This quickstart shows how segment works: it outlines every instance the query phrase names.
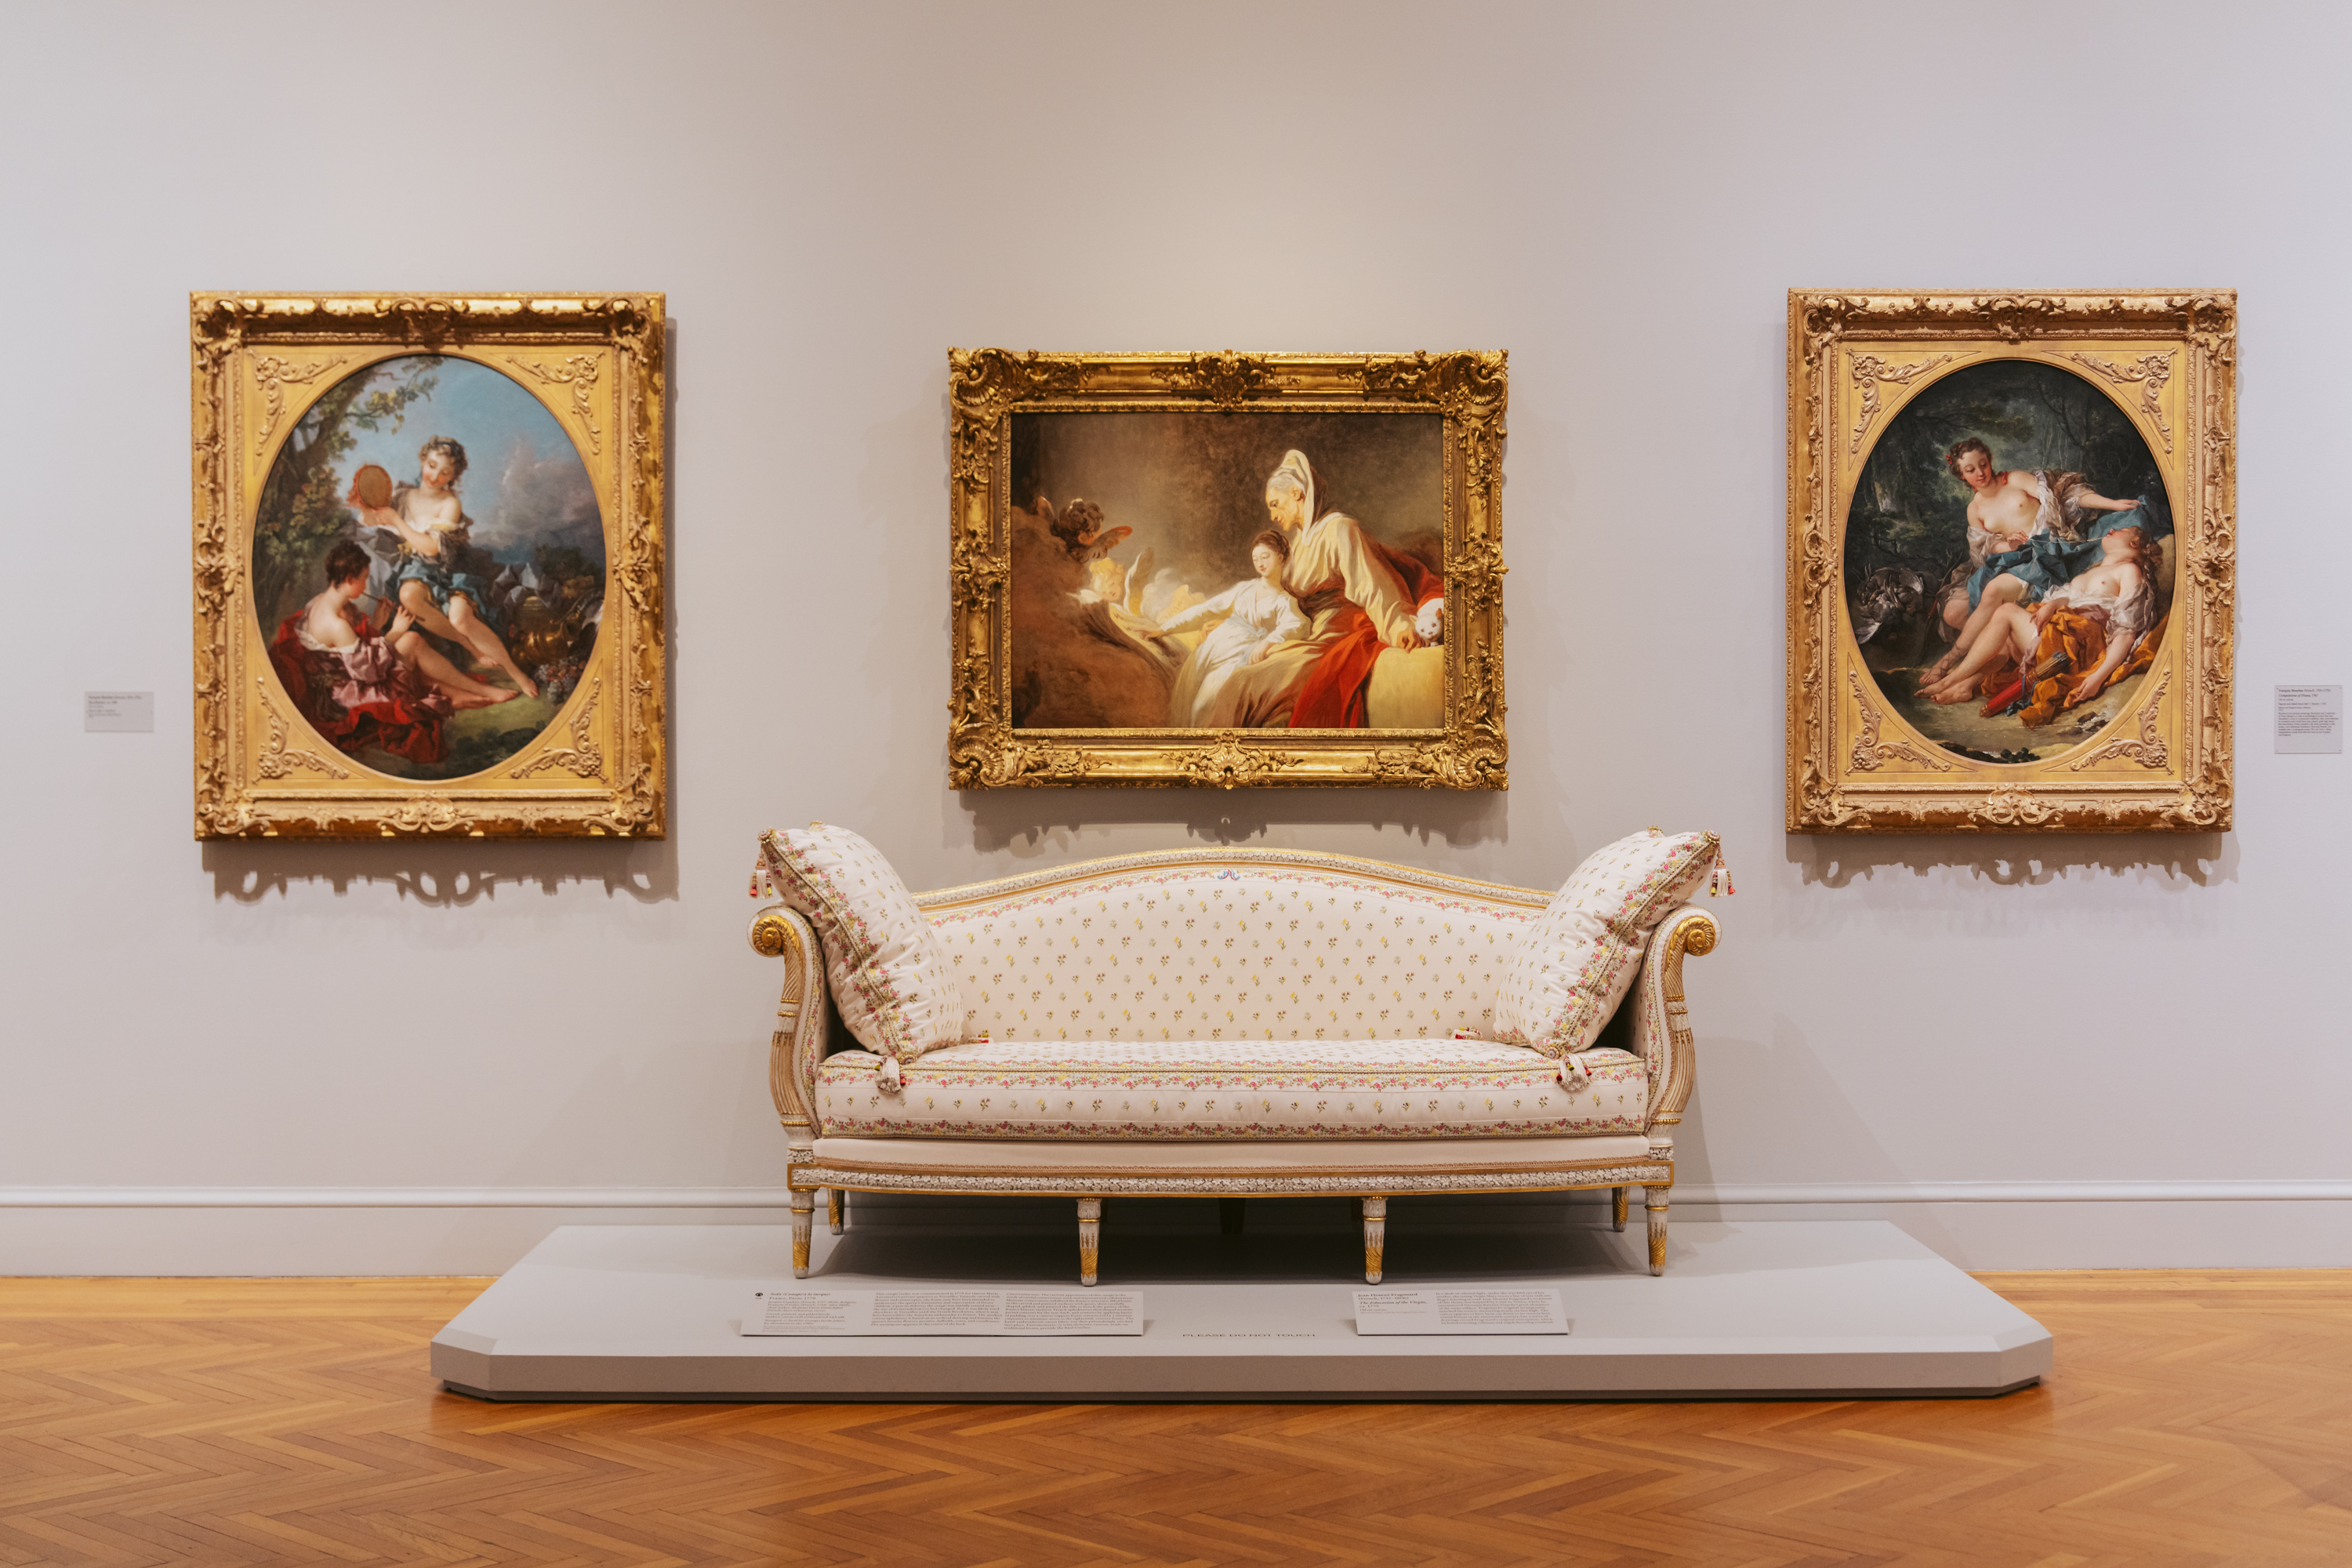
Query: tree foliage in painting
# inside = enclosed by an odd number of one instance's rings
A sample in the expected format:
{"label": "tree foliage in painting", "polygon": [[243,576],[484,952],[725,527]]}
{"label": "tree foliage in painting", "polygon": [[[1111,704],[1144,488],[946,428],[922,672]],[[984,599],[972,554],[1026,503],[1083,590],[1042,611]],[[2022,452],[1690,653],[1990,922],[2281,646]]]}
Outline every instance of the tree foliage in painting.
{"label": "tree foliage in painting", "polygon": [[400,370],[346,377],[327,392],[299,421],[266,479],[257,515],[252,565],[255,603],[267,626],[290,612],[293,604],[324,585],[308,578],[336,542],[357,537],[356,520],[347,501],[349,480],[340,465],[357,442],[352,430],[398,430],[410,405],[434,391],[439,358],[415,356],[399,361]]}

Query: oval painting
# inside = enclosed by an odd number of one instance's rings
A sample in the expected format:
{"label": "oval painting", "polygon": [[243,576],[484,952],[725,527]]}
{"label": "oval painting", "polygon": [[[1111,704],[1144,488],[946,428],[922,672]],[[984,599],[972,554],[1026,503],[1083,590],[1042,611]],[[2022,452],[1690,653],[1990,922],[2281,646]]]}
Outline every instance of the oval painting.
{"label": "oval painting", "polygon": [[551,724],[593,653],[604,597],[606,550],[592,478],[574,446],[550,412],[518,383],[487,365],[449,355],[409,355],[379,362],[338,382],[298,421],[268,475],[257,511],[252,553],[254,603],[271,664],[302,717],[327,742],[367,769],[407,779],[446,780],[488,770],[513,755]]}
{"label": "oval painting", "polygon": [[2127,708],[2163,647],[2175,574],[2170,506],[2157,459],[2129,417],[2095,384],[2055,365],[2019,358],[1966,366],[1929,384],[1887,421],[1863,467],[1849,510],[1842,566],[1852,634],[1884,700],[1921,735],[1977,761],[2021,764],[2055,756],[2078,745]]}

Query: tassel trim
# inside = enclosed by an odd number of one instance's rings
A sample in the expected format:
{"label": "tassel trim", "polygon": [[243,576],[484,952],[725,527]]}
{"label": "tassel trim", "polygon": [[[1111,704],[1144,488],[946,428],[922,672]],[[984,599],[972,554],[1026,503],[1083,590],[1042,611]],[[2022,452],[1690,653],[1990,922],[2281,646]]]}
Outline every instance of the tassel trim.
{"label": "tassel trim", "polygon": [[1580,1092],[1591,1085],[1593,1064],[1588,1058],[1588,1053],[1571,1053],[1556,1062],[1555,1075],[1563,1089],[1571,1093]]}
{"label": "tassel trim", "polygon": [[1718,844],[1709,880],[1709,896],[1733,896],[1737,893],[1732,882],[1727,861]]}

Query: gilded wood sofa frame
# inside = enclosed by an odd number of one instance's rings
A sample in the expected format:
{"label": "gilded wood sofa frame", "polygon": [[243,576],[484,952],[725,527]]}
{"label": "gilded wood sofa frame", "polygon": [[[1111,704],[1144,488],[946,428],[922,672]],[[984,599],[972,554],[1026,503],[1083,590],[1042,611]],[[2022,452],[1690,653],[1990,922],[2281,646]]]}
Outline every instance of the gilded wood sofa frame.
{"label": "gilded wood sofa frame", "polygon": [[[1684,958],[1711,952],[1719,936],[1717,922],[1705,910],[1685,904],[1670,912],[1653,935],[1630,996],[1633,1039],[1646,1064],[1650,1098],[1643,1119],[1648,1159],[1380,1173],[1374,1180],[1345,1172],[1216,1170],[1014,1172],[991,1166],[988,1141],[975,1141],[969,1169],[916,1169],[822,1163],[816,1155],[814,1110],[803,1091],[827,1046],[826,976],[819,941],[803,917],[780,903],[758,910],[748,933],[756,952],[782,960],[785,970],[770,1049],[770,1086],[786,1138],[794,1277],[809,1272],[816,1195],[824,1193],[830,1230],[843,1233],[845,1191],[1071,1197],[1076,1200],[1082,1285],[1097,1280],[1102,1200],[1117,1195],[1344,1196],[1358,1199],[1362,1225],[1365,1279],[1376,1285],[1382,1278],[1387,1199],[1398,1194],[1611,1190],[1613,1228],[1625,1229],[1632,1187],[1643,1189],[1651,1273],[1664,1273],[1674,1172],[1673,1134],[1696,1084],[1696,1059],[1683,977]],[[1397,868],[1367,858],[1299,851],[1192,848],[1075,863],[1055,872],[1056,879],[1108,870],[1166,865],[1319,866],[1346,876],[1394,877]],[[1448,879],[1498,901],[1543,908],[1554,895],[1549,891]],[[977,901],[996,883],[981,883],[917,895],[918,904]]]}

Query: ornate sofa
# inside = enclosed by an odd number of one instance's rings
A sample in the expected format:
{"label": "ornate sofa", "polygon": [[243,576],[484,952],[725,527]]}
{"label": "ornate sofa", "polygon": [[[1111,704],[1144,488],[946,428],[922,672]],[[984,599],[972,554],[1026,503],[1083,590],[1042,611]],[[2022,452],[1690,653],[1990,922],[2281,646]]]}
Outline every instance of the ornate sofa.
{"label": "ornate sofa", "polygon": [[808,921],[785,904],[761,908],[751,923],[751,946],[785,967],[769,1077],[785,1133],[795,1275],[806,1275],[818,1192],[839,1235],[843,1192],[1066,1195],[1076,1200],[1081,1282],[1097,1282],[1102,1202],[1124,1195],[1343,1195],[1360,1201],[1367,1281],[1381,1279],[1386,1200],[1395,1194],[1611,1189],[1615,1226],[1624,1228],[1631,1187],[1644,1188],[1652,1273],[1664,1272],[1675,1129],[1694,1086],[1696,1066],[1684,1002],[1683,959],[1714,948],[1717,925],[1704,909],[1680,903],[1655,923],[1624,1004],[1591,1047],[1561,1061],[1490,1036],[1504,960],[1555,895],[1319,852],[1204,848],[1124,856],[912,896],[950,962],[968,1016],[964,1042],[929,1049],[898,1070],[828,1024],[825,957]]}

